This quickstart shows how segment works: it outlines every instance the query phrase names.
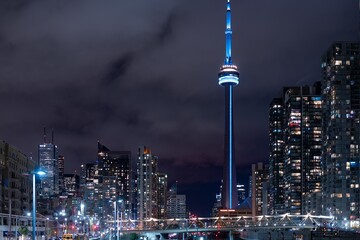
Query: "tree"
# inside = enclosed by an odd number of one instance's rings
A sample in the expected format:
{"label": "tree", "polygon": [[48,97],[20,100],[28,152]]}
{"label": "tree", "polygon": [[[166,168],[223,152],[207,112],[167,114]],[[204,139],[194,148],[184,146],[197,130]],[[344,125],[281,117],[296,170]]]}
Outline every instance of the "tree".
{"label": "tree", "polygon": [[28,235],[29,231],[29,229],[25,226],[20,226],[19,230],[18,230],[21,235],[26,235],[24,236]]}

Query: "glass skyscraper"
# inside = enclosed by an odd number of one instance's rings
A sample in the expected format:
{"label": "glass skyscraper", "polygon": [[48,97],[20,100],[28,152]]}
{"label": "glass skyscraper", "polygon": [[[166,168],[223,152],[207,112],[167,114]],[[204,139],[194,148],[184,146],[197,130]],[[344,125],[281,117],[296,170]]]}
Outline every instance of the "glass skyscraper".
{"label": "glass skyscraper", "polygon": [[38,150],[39,161],[39,165],[42,170],[47,173],[41,177],[41,185],[39,195],[43,198],[48,199],[59,194],[59,177],[58,154],[58,149],[56,145],[52,143],[44,143],[39,145]]}

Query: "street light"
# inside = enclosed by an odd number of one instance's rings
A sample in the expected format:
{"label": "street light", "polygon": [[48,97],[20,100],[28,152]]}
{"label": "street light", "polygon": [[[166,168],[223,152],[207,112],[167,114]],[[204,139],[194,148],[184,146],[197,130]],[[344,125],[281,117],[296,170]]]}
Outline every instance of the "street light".
{"label": "street light", "polygon": [[85,233],[85,223],[84,225],[85,221],[85,212],[84,214],[85,204],[82,202],[81,201],[80,208],[81,217],[82,223],[81,221],[82,229],[82,233]]}
{"label": "street light", "polygon": [[121,199],[117,201],[115,205],[116,217],[116,224],[117,234],[116,232],[117,240],[121,239],[120,238],[120,233],[119,231],[122,226],[122,211],[120,211],[120,228],[118,225],[118,214],[117,203],[118,203],[122,204],[123,202],[123,200]]}
{"label": "street light", "polygon": [[36,187],[35,179],[36,181],[36,175],[43,176],[41,175],[45,175],[45,172],[41,170],[36,170],[29,173],[33,174],[32,175],[33,181],[33,199],[32,216],[32,240],[36,240],[36,190],[35,185]]}
{"label": "street light", "polygon": [[84,212],[85,204],[82,202],[81,201],[80,207],[81,215],[84,216]]}

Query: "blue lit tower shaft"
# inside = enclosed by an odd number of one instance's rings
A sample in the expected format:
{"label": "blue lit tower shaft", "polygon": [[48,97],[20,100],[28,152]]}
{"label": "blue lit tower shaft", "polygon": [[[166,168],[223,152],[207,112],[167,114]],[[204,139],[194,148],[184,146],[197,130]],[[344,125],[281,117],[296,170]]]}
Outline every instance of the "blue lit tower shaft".
{"label": "blue lit tower shaft", "polygon": [[226,54],[224,64],[221,68],[218,77],[220,85],[225,87],[225,124],[224,161],[223,183],[222,187],[221,204],[223,209],[232,209],[237,208],[238,204],[236,186],[236,168],[234,158],[234,142],[233,119],[233,87],[239,83],[239,73],[237,69],[237,66],[232,63],[231,52],[232,37],[231,20],[231,11],[230,0],[227,0],[226,15],[226,28],[225,32],[226,40]]}

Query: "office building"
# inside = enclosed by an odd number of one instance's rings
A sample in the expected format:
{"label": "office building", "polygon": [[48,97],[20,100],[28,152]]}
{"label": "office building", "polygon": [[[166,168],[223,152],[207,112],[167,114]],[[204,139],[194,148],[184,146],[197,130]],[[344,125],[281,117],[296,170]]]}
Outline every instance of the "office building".
{"label": "office building", "polygon": [[79,185],[79,196],[82,198],[84,198],[85,194],[86,186],[86,166],[85,164],[81,164],[80,167],[80,171],[79,178],[80,176]]}
{"label": "office building", "polygon": [[243,201],[244,201],[246,197],[246,193],[245,186],[242,184],[238,183],[236,187],[237,187],[238,199],[239,206]]}
{"label": "office building", "polygon": [[47,173],[41,177],[41,185],[39,190],[39,194],[42,199],[49,199],[59,194],[59,174],[58,157],[59,155],[57,146],[53,143],[54,135],[52,132],[52,141],[48,142],[46,134],[46,129],[44,129],[44,143],[39,145],[38,147],[39,167]]}
{"label": "office building", "polygon": [[96,207],[95,203],[97,203],[97,199],[95,197],[95,186],[95,175],[97,171],[97,166],[98,165],[89,163],[85,165],[85,169],[86,173],[85,172],[86,177],[85,182],[84,196],[85,210],[86,215],[94,217],[95,215],[96,217],[95,205]]}
{"label": "office building", "polygon": [[67,197],[70,198],[77,197],[78,195],[80,183],[80,179],[78,175],[76,174],[64,174],[64,191]]}
{"label": "office building", "polygon": [[168,194],[167,203],[167,219],[184,218],[188,218],[188,214],[186,202],[186,195],[177,193],[177,185],[175,185],[169,190]]}

